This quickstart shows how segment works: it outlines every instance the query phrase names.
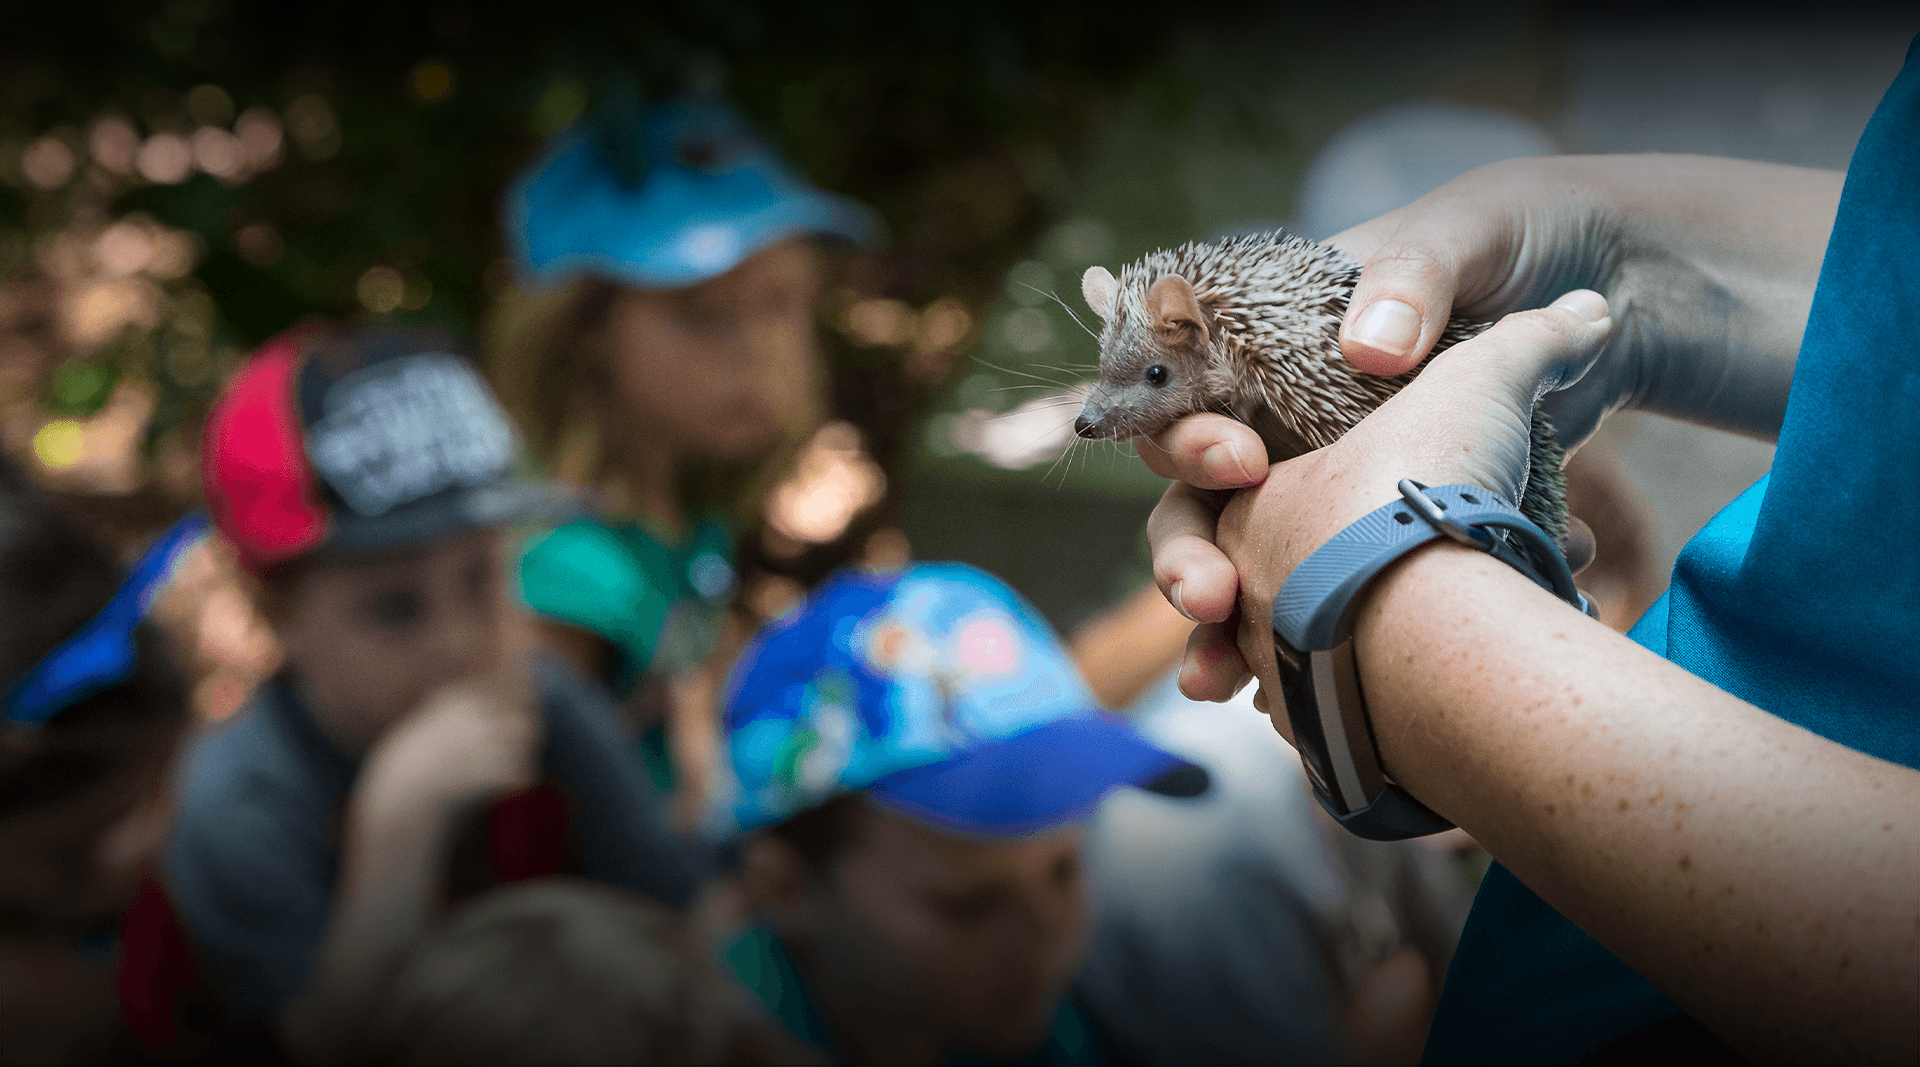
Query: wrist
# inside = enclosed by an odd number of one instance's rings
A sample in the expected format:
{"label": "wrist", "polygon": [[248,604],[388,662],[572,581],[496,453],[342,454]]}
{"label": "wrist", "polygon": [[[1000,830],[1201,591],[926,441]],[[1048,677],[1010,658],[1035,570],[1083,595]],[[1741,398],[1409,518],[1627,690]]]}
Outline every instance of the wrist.
{"label": "wrist", "polygon": [[1292,738],[1300,752],[1317,800],[1341,825],[1359,836],[1382,840],[1421,836],[1451,827],[1445,818],[1413,793],[1387,767],[1363,673],[1358,619],[1363,600],[1386,571],[1400,564],[1397,585],[1414,569],[1407,556],[1444,538],[1482,555],[1569,605],[1584,605],[1555,543],[1498,493],[1473,483],[1431,487],[1403,478],[1397,486],[1403,498],[1370,512],[1315,549],[1290,575],[1274,599],[1270,615],[1275,692],[1284,700]]}
{"label": "wrist", "polygon": [[1451,810],[1446,793],[1471,758],[1471,712],[1485,696],[1481,655],[1489,641],[1498,640],[1489,623],[1520,605],[1544,604],[1554,618],[1565,618],[1563,603],[1519,572],[1487,554],[1450,541],[1436,541],[1410,553],[1381,573],[1357,601],[1353,624],[1355,660],[1382,765],[1402,787],[1431,804]]}
{"label": "wrist", "polygon": [[463,806],[462,799],[450,790],[436,787],[431,775],[421,769],[401,764],[370,764],[363,771],[348,810],[349,827],[364,841],[414,844],[440,836],[455,814]]}

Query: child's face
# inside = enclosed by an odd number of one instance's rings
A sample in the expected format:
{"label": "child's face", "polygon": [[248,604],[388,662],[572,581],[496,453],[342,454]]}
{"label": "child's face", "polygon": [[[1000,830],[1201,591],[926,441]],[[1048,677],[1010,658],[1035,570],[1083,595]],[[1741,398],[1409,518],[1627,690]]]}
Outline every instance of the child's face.
{"label": "child's face", "polygon": [[835,986],[863,990],[870,1010],[923,1024],[929,1032],[969,1052],[992,1056],[1018,1055],[1039,1046],[1079,965],[1085,941],[1080,829],[1070,826],[1033,838],[1005,841],[971,839],[945,833],[870,806],[867,823],[830,873],[819,882],[805,910],[805,937],[813,967],[837,971]]}
{"label": "child's face", "polygon": [[[794,420],[796,405],[810,404],[820,272],[817,253],[807,242],[795,239],[764,249],[719,278],[672,292],[620,289],[608,311],[603,342],[609,363],[611,417],[603,420],[611,435],[626,430],[644,437],[638,445],[668,448],[690,457],[731,463],[754,459],[777,441],[783,424]],[[625,442],[609,441],[617,450],[632,447]]]}
{"label": "child's face", "polygon": [[332,736],[361,750],[371,745],[388,726],[408,713],[438,688],[493,667],[512,645],[513,628],[526,625],[507,580],[506,538],[502,529],[490,528],[398,555],[362,561],[314,561],[271,601],[269,613],[285,651],[287,665],[304,683]]}

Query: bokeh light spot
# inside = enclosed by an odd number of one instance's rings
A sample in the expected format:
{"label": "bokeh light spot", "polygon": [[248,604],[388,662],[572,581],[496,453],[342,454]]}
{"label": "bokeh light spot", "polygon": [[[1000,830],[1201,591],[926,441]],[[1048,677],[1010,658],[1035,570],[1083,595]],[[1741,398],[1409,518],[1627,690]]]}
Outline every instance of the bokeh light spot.
{"label": "bokeh light spot", "polygon": [[357,284],[356,290],[359,300],[368,311],[377,314],[389,313],[400,308],[406,296],[406,283],[400,272],[390,266],[380,265],[371,268],[362,275]]}
{"label": "bokeh light spot", "polygon": [[836,420],[818,431],[803,453],[793,474],[773,491],[766,512],[768,527],[786,537],[804,544],[824,544],[839,538],[859,512],[885,498],[886,475],[862,448],[858,430],[850,423]]}
{"label": "bokeh light spot", "polygon": [[186,139],[174,134],[162,133],[148,138],[139,151],[136,161],[137,168],[143,177],[157,184],[177,184],[186,180],[192,173],[194,164],[193,151]]}
{"label": "bokeh light spot", "polygon": [[22,155],[20,163],[22,173],[30,183],[42,190],[52,190],[64,184],[75,170],[76,160],[73,151],[61,139],[46,135],[29,144]]}
{"label": "bokeh light spot", "polygon": [[77,465],[85,458],[85,436],[81,426],[76,420],[61,419],[48,422],[33,437],[32,447],[35,458],[41,466],[51,471],[65,470]]}
{"label": "bokeh light spot", "polygon": [[242,177],[244,164],[243,148],[238,137],[222,128],[210,125],[201,127],[194,132],[190,142],[194,160],[201,170],[225,182],[233,183]]}
{"label": "bokeh light spot", "polygon": [[430,101],[439,100],[449,95],[453,88],[454,80],[452,70],[443,62],[431,59],[420,62],[412,72],[411,83],[414,93],[422,99]]}
{"label": "bokeh light spot", "polygon": [[280,163],[283,150],[283,129],[279,117],[267,107],[255,106],[244,111],[235,122],[234,132],[239,141],[246,166],[257,172],[271,169]]}
{"label": "bokeh light spot", "polygon": [[1017,264],[1009,270],[1006,280],[1006,293],[1013,301],[1024,306],[1034,306],[1049,302],[1056,288],[1056,279],[1053,271],[1042,262],[1029,260]]}
{"label": "bokeh light spot", "polygon": [[227,91],[217,85],[207,84],[195,88],[187,94],[184,101],[188,112],[196,122],[204,125],[223,127],[234,120],[235,108],[234,101]]}
{"label": "bokeh light spot", "polygon": [[903,344],[911,338],[915,322],[914,313],[908,305],[896,299],[870,298],[856,301],[845,312],[842,322],[843,332],[857,343],[870,346]]}
{"label": "bokeh light spot", "polygon": [[1007,343],[1017,351],[1028,354],[1036,354],[1048,348],[1054,340],[1053,326],[1046,313],[1038,307],[1024,307],[1011,312],[1002,323],[1002,334]]}
{"label": "bokeh light spot", "polygon": [[534,107],[531,118],[536,132],[547,134],[555,133],[572,124],[584,111],[589,101],[588,89],[580,79],[571,77],[562,77],[554,80],[542,94]]}
{"label": "bokeh light spot", "polygon": [[142,226],[130,220],[122,220],[105,229],[93,244],[94,257],[104,271],[111,276],[124,276],[136,273],[143,269],[153,257],[154,243]]}
{"label": "bokeh light spot", "polygon": [[297,97],[289,103],[285,111],[285,124],[307,157],[317,161],[324,161],[337,153],[341,145],[341,133],[332,108],[325,98],[316,93],[308,93]]}
{"label": "bokeh light spot", "polygon": [[233,242],[236,250],[245,261],[256,268],[270,267],[281,259],[285,250],[284,239],[273,226],[263,223],[253,223],[243,227],[234,234]]}
{"label": "bokeh light spot", "polygon": [[136,156],[140,148],[140,138],[132,122],[123,116],[110,114],[100,117],[93,122],[88,133],[88,149],[94,160],[110,172],[125,175],[132,172]]}

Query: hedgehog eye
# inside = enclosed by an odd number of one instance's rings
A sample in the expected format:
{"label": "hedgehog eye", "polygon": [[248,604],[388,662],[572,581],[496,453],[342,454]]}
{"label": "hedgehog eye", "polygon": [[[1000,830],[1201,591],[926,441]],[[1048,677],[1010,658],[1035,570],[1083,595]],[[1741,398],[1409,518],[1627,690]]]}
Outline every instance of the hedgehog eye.
{"label": "hedgehog eye", "polygon": [[1164,365],[1155,364],[1148,367],[1145,372],[1145,381],[1150,385],[1157,387],[1165,385],[1170,374]]}

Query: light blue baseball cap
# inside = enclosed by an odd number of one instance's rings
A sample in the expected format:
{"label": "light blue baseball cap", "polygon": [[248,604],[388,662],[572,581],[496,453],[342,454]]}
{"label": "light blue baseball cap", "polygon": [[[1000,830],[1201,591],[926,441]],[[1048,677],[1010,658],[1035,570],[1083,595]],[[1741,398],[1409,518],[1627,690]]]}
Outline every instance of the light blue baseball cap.
{"label": "light blue baseball cap", "polygon": [[878,241],[884,229],[876,213],[855,201],[814,188],[788,169],[752,132],[743,116],[716,96],[697,94],[651,105],[608,108],[558,138],[546,154],[514,180],[505,199],[505,226],[511,252],[523,281],[536,286],[561,284],[588,275],[640,288],[669,289],[690,286],[724,273],[758,251],[793,236],[828,235],[864,245]]}
{"label": "light blue baseball cap", "polygon": [[766,628],[744,655],[730,685],[726,710],[730,754],[739,787],[734,816],[742,832],[778,822],[842,793],[860,792],[883,807],[946,831],[995,838],[1020,837],[1084,817],[1113,789],[1129,784],[1180,797],[1205,791],[1205,771],[1147,741],[1125,720],[1101,710],[1044,618],[1002,582],[965,564],[930,563],[885,576],[849,570],[825,583],[801,607]]}

